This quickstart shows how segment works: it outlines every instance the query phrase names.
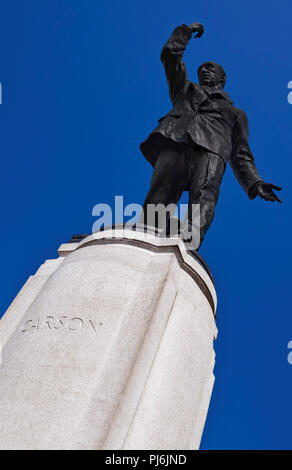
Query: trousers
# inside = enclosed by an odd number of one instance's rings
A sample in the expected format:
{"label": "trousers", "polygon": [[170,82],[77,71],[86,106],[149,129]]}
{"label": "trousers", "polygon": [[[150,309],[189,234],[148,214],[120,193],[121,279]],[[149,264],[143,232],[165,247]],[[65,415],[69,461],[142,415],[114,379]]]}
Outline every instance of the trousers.
{"label": "trousers", "polygon": [[225,162],[217,155],[212,153],[201,147],[197,147],[179,143],[170,143],[162,148],[155,165],[149,191],[144,201],[141,222],[147,225],[152,225],[157,227],[158,221],[147,217],[147,206],[150,204],[154,205],[161,204],[167,206],[171,204],[176,206],[184,191],[188,191],[189,195],[188,210],[186,223],[191,228],[193,222],[194,214],[193,205],[200,205],[199,223],[200,229],[200,245],[202,242],[206,233],[212,222],[215,214],[215,208],[218,200],[221,182],[225,171]]}

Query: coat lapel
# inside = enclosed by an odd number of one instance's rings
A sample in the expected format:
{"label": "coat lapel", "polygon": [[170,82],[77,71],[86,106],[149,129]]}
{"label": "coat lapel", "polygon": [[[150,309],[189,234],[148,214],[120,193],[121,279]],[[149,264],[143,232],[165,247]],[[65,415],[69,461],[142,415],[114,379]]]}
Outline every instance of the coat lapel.
{"label": "coat lapel", "polygon": [[193,105],[196,109],[207,99],[209,95],[207,93],[203,88],[195,83],[194,84],[195,91],[194,96],[192,100],[193,104]]}
{"label": "coat lapel", "polygon": [[208,87],[202,87],[199,85],[195,84],[196,94],[194,101],[194,105],[195,104],[197,108],[207,99],[209,98],[209,96],[215,95],[219,95],[231,104],[233,104],[233,102],[226,91],[222,90],[215,90]]}

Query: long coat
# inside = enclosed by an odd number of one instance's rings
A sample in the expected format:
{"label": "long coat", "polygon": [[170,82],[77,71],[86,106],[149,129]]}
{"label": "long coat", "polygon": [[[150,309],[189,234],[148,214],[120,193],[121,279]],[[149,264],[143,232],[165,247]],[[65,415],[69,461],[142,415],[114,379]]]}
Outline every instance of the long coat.
{"label": "long coat", "polygon": [[173,107],[165,116],[159,119],[159,124],[140,147],[146,159],[154,166],[159,153],[161,141],[165,140],[177,142],[185,142],[186,136],[190,142],[200,146],[220,156],[226,164],[229,160],[236,177],[251,199],[254,195],[252,189],[258,181],[262,181],[255,165],[253,156],[248,143],[248,121],[245,112],[235,107],[228,94],[224,91],[201,86],[188,80],[186,68],[182,58],[186,47],[192,36],[192,31],[188,26],[182,25],[177,27],[163,48],[161,55],[161,59],[164,66],[169,88],[169,92]]}

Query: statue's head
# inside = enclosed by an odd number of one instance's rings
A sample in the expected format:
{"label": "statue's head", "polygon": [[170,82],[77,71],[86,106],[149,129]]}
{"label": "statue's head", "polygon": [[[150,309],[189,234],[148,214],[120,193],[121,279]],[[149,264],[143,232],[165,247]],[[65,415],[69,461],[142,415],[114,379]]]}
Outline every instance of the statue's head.
{"label": "statue's head", "polygon": [[211,87],[224,88],[226,81],[226,75],[224,70],[221,65],[214,62],[205,62],[199,66],[198,71],[198,77],[200,85],[205,85]]}

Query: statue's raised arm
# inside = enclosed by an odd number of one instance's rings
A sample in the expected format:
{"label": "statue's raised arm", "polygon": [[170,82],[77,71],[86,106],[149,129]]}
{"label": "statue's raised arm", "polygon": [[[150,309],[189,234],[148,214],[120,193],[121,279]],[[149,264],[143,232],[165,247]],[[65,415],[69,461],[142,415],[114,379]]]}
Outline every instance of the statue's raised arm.
{"label": "statue's raised arm", "polygon": [[188,79],[186,67],[183,61],[183,54],[193,34],[196,33],[196,38],[200,38],[204,31],[204,27],[200,24],[194,21],[190,26],[182,25],[175,28],[175,29],[163,48],[161,54],[161,60],[164,66],[169,88],[169,92],[171,100],[174,103],[179,93]]}

